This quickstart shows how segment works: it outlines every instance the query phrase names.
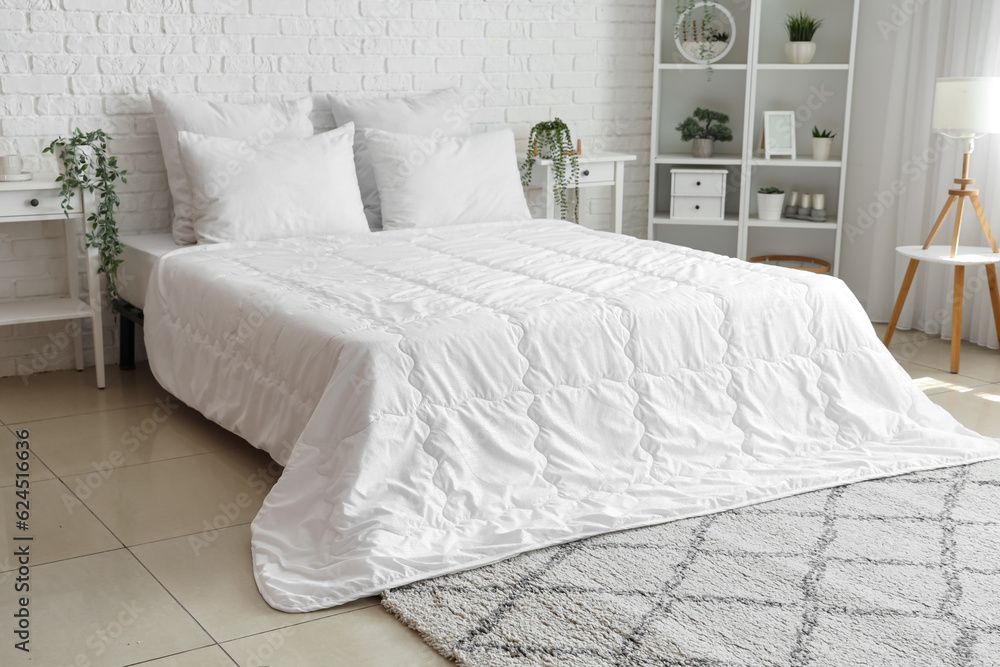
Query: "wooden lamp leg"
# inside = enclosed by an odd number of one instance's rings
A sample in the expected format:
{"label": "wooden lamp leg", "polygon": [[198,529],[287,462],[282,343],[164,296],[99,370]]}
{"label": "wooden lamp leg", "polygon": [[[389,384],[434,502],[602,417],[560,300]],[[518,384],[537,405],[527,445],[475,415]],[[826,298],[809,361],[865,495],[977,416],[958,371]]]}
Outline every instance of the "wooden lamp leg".
{"label": "wooden lamp leg", "polygon": [[919,264],[919,260],[911,259],[908,266],[893,312],[884,340],[886,347],[890,345],[893,336],[910,288]]}
{"label": "wooden lamp leg", "polygon": [[952,341],[951,344],[951,373],[957,374],[959,370],[960,360],[960,354],[963,326],[962,326],[964,291],[965,266],[956,266],[955,271],[955,277],[953,311]]}
{"label": "wooden lamp leg", "polygon": [[951,248],[951,257],[954,258],[956,256],[962,224],[965,201],[965,197],[960,197],[958,201],[955,228],[954,226],[953,238]]}
{"label": "wooden lamp leg", "polygon": [[998,246],[991,229],[980,200],[978,196],[972,196],[971,199],[975,210],[979,219],[984,232],[994,253],[1000,252]]}
{"label": "wooden lamp leg", "polygon": [[923,248],[925,249],[929,248],[939,232],[944,222],[951,211],[955,203],[960,198],[956,195],[951,195],[948,200],[926,240]]}

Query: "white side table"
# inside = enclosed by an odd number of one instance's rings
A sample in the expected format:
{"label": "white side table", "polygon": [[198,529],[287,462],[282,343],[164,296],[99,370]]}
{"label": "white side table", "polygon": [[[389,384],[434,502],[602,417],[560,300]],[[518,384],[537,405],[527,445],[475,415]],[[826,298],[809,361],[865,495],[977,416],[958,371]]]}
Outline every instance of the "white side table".
{"label": "white side table", "polygon": [[951,257],[951,246],[904,246],[895,248],[897,252],[911,260],[899,294],[895,308],[884,339],[886,347],[890,344],[904,304],[919,262],[927,262],[954,266],[955,272],[951,351],[951,373],[958,373],[960,365],[960,349],[962,337],[962,318],[964,295],[965,267],[970,266],[986,266],[995,325],[1000,338],[1000,290],[998,286],[996,265],[1000,262],[1000,255],[991,248],[959,246],[955,257]]}
{"label": "white side table", "polygon": [[[635,155],[610,152],[594,152],[581,154],[578,159],[580,169],[579,188],[596,187],[613,187],[614,232],[619,234],[622,232],[624,199],[624,168],[626,163],[637,159]],[[551,159],[538,160],[532,172],[531,186],[543,188],[546,199],[546,218],[553,219],[556,214],[556,205],[554,189],[554,180],[555,176]]]}
{"label": "white side table", "polygon": [[[86,213],[78,192],[72,202],[74,211],[67,219],[61,207],[60,186],[52,176],[37,175],[33,180],[22,182],[0,182],[0,224],[25,221],[64,220],[67,268],[69,283],[69,297],[33,298],[0,303],[0,326],[41,322],[68,321],[90,319],[92,323],[97,382],[98,388],[105,388],[105,376],[100,282],[97,271],[98,257],[96,248],[88,248],[86,254],[89,303],[80,298],[78,255],[78,232],[85,223]],[[81,372],[84,367],[82,330],[77,328],[74,337],[76,368]]]}

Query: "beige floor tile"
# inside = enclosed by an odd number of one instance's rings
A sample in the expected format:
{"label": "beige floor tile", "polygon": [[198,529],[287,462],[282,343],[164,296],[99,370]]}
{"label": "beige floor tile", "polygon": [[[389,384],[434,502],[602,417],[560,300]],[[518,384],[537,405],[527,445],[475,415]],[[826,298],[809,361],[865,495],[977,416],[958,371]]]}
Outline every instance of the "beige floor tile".
{"label": "beige floor tile", "polygon": [[[0,490],[0,544],[15,545],[13,537],[28,535],[33,537],[31,548],[33,553],[32,564],[37,565],[120,548],[122,544],[101,523],[58,479],[51,479],[46,481],[32,482],[28,490],[29,512],[28,531],[19,531],[15,524],[15,503],[24,500],[14,494],[19,490],[12,486]],[[10,556],[13,547],[0,555],[0,572],[17,568]]]}
{"label": "beige floor tile", "polygon": [[142,663],[135,667],[234,667],[235,663],[218,645],[199,649]]}
{"label": "beige floor tile", "polygon": [[414,667],[445,665],[452,664],[427,646],[416,633],[403,625],[379,605],[225,643],[223,647],[240,666],[267,665],[271,667],[288,667],[306,665],[350,665],[354,667],[385,667],[403,665]]}
{"label": "beige floor tile", "polygon": [[989,437],[1000,438],[1000,385],[986,385],[963,394],[953,392],[938,394],[930,397],[932,401],[945,408],[964,426]]}
{"label": "beige floor tile", "polygon": [[[930,335],[918,330],[905,330],[897,329],[893,335],[892,345],[896,345],[908,342],[919,341],[940,338],[936,335]],[[888,327],[887,323],[875,323],[873,325],[880,340],[884,340],[885,334]]]}
{"label": "beige floor tile", "polygon": [[[950,368],[951,342],[938,339],[917,343],[906,343],[891,346],[891,352],[898,361],[918,364],[948,372]],[[963,343],[961,351],[960,375],[989,382],[1000,382],[1000,351],[967,343]]]}
{"label": "beige floor tile", "polygon": [[246,524],[227,529],[132,547],[132,552],[217,641],[222,642],[300,623],[313,618],[319,618],[379,604],[378,598],[367,598],[336,608],[308,614],[289,614],[272,609],[261,597],[254,580],[250,550],[250,525]]}
{"label": "beige floor tile", "polygon": [[115,469],[106,478],[97,473],[66,477],[64,481],[127,546],[251,522],[271,485],[261,482],[274,479],[275,463],[264,453],[247,445],[239,448]]}
{"label": "beige floor tile", "polygon": [[960,393],[972,391],[974,388],[989,385],[986,381],[953,374],[949,372],[908,362],[902,362],[901,365],[915,382],[927,395],[931,395],[948,392],[956,392]]}
{"label": "beige floor tile", "polygon": [[[10,427],[0,427],[0,488],[15,484],[16,465],[20,462],[14,456],[17,439]],[[38,456],[36,451],[34,456],[29,459],[29,479],[33,482],[53,479],[55,476]],[[29,442],[33,448],[34,440],[29,431]]]}
{"label": "beige floor tile", "polygon": [[33,447],[52,470],[61,477],[238,447],[247,447],[246,442],[191,409],[168,397],[159,403],[44,420],[16,426],[31,429]]}
{"label": "beige floor tile", "polygon": [[61,371],[24,377],[9,377],[0,379],[0,419],[8,424],[153,403],[155,399],[165,397],[168,393],[157,384],[147,365],[141,364],[135,371],[123,372],[116,366],[106,366],[106,388],[102,390],[96,388],[93,368],[86,369],[82,372],[71,371]]}
{"label": "beige floor tile", "polygon": [[[126,549],[114,551],[40,566],[31,571],[30,616],[31,620],[30,663],[25,661],[25,654],[14,648],[10,629],[5,630],[5,640],[0,643],[0,665],[38,664],[46,666],[87,664],[93,667],[117,667],[210,645],[212,641],[197,624],[169,595]],[[6,593],[0,596],[0,615],[10,627],[17,606],[16,597],[4,586]]]}

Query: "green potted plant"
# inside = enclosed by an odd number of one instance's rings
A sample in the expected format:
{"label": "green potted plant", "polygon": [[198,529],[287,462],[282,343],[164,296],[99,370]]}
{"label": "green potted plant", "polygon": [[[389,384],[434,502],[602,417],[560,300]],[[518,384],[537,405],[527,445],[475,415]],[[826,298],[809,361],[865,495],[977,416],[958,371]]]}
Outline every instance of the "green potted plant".
{"label": "green potted plant", "polygon": [[674,23],[674,34],[676,46],[681,56],[692,63],[705,65],[710,81],[713,71],[712,64],[724,58],[732,50],[735,27],[735,20],[729,10],[718,4],[716,0],[677,0],[677,17]]}
{"label": "green potted plant", "polygon": [[531,183],[533,167],[538,160],[551,160],[553,173],[553,193],[560,210],[561,218],[565,220],[568,214],[568,198],[567,191],[571,188],[575,190],[575,203],[573,219],[579,222],[579,153],[574,147],[569,127],[561,119],[556,118],[552,121],[539,122],[529,132],[527,156],[521,166],[522,184],[527,187]]}
{"label": "green potted plant", "polygon": [[115,215],[120,203],[115,186],[118,181],[126,183],[126,171],[118,168],[117,158],[109,153],[107,144],[112,138],[100,129],[85,134],[78,127],[72,135],[55,139],[42,151],[57,156],[62,172],[55,180],[61,184],[62,207],[68,218],[73,208],[70,201],[75,191],[97,193],[97,208],[86,218],[91,225],[90,231],[86,233],[87,246],[98,249],[99,265],[98,271],[106,276],[106,294],[109,305],[117,298],[116,281],[121,260],[122,247],[119,241]]}
{"label": "green potted plant", "polygon": [[836,134],[829,130],[822,130],[814,126],[812,135],[813,151],[813,159],[819,161],[825,161],[830,159],[832,149],[833,141],[836,136]]}
{"label": "green potted plant", "polygon": [[784,204],[785,193],[781,189],[774,187],[764,187],[759,189],[757,194],[758,204],[758,218],[763,221],[775,221],[780,220]]}
{"label": "green potted plant", "polygon": [[812,62],[816,52],[816,44],[812,42],[814,35],[823,24],[823,20],[811,16],[804,11],[798,12],[800,13],[787,16],[785,26],[790,40],[785,47],[786,57],[791,64],[808,64]]}
{"label": "green potted plant", "polygon": [[680,132],[683,142],[692,141],[692,156],[696,158],[709,158],[713,156],[715,142],[729,142],[733,140],[732,130],[727,126],[730,117],[724,113],[703,108],[697,108],[694,113],[678,125],[675,129]]}

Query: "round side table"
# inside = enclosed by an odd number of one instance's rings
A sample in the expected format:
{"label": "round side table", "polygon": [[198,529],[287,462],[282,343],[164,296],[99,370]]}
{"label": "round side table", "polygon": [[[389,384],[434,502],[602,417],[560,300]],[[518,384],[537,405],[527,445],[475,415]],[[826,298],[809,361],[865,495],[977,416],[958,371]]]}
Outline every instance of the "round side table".
{"label": "round side table", "polygon": [[911,259],[883,342],[888,347],[892,338],[918,265],[923,262],[955,266],[954,296],[951,349],[951,373],[958,373],[960,364],[960,348],[962,337],[962,316],[964,293],[965,267],[986,266],[995,325],[1000,338],[1000,288],[998,288],[996,264],[1000,263],[1000,254],[987,247],[977,247],[959,246],[956,255],[952,258],[950,246],[904,246],[895,248],[898,253]]}

